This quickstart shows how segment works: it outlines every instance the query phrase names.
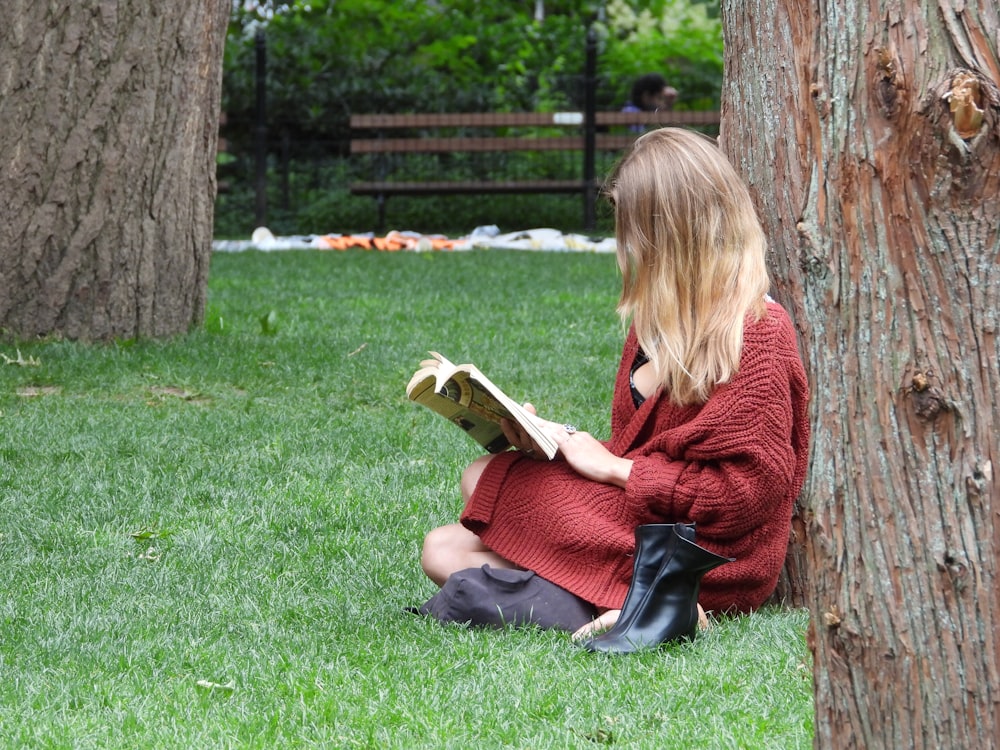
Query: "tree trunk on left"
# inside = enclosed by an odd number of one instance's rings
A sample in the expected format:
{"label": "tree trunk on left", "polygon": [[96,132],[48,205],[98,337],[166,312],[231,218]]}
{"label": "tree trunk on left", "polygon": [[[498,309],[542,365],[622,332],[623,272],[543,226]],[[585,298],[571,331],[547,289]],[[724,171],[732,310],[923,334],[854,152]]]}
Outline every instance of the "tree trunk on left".
{"label": "tree trunk on left", "polygon": [[231,0],[196,0],[190,3],[151,3],[144,0],[12,0],[0,25],[0,308],[0,331],[21,338],[49,335],[88,340],[164,336],[183,332],[201,321],[204,311],[212,235],[215,189],[215,166],[223,50]]}

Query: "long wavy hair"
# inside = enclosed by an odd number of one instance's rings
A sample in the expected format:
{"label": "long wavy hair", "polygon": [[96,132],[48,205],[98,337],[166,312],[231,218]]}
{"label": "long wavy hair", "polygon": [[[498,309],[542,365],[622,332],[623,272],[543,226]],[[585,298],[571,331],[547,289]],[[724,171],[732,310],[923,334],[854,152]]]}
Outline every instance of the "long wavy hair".
{"label": "long wavy hair", "polygon": [[615,210],[618,264],[624,280],[618,310],[625,324],[633,323],[639,343],[652,364],[657,381],[677,405],[703,404],[718,385],[729,381],[738,370],[745,321],[759,319],[766,313],[765,298],[770,283],[766,265],[766,240],[747,188],[713,140],[698,133],[676,128],[662,128],[642,135],[608,178],[604,191]]}

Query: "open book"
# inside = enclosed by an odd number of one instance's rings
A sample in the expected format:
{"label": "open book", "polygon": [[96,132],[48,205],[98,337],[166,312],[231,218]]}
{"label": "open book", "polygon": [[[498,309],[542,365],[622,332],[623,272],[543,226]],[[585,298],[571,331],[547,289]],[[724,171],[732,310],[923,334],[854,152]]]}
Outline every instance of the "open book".
{"label": "open book", "polygon": [[408,398],[431,409],[460,427],[489,452],[498,453],[511,446],[501,429],[500,422],[504,418],[517,421],[551,460],[555,455],[559,447],[541,428],[539,419],[509,397],[495,385],[476,367],[470,364],[454,365],[439,353],[430,352],[434,359],[422,361],[420,369],[411,377],[406,389]]}

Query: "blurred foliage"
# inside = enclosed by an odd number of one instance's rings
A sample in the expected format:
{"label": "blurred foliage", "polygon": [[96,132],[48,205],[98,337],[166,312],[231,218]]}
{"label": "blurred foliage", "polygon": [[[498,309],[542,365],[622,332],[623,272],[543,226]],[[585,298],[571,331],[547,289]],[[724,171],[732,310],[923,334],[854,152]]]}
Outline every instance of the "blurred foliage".
{"label": "blurred foliage", "polygon": [[605,42],[600,63],[603,74],[617,81],[629,81],[642,74],[653,71],[662,73],[679,91],[678,109],[707,110],[719,108],[723,67],[723,44],[718,0],[710,2],[668,2],[631,2],[627,0],[610,0],[606,6]]}
{"label": "blurred foliage", "polygon": [[323,207],[302,204],[301,188],[312,194],[340,190],[345,186],[322,183],[328,160],[347,158],[350,114],[367,112],[554,111],[582,108],[586,33],[592,26],[598,41],[597,109],[616,110],[622,106],[635,76],[658,70],[680,91],[677,109],[717,109],[722,79],[722,39],[717,0],[544,0],[296,0],[292,2],[256,2],[235,0],[224,60],[223,99],[227,153],[218,170],[226,189],[217,206],[219,234],[244,233],[252,179],[257,43],[266,42],[266,101],[269,164],[282,175],[270,183],[269,215],[289,224],[285,231],[310,231],[295,224],[303,210],[332,229],[361,219],[369,207],[343,192],[338,199],[316,196]]}

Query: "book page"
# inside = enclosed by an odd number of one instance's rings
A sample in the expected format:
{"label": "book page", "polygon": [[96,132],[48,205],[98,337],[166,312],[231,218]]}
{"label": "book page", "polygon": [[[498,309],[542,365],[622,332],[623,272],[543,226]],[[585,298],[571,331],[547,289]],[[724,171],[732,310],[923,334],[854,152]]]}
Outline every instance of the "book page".
{"label": "book page", "polygon": [[431,351],[434,360],[425,360],[407,385],[407,394],[410,399],[426,406],[460,427],[490,452],[497,452],[510,446],[499,425],[502,419],[516,420],[551,459],[559,448],[541,429],[538,419],[509,397],[486,377],[478,368],[470,364],[455,366],[440,354]]}
{"label": "book page", "polygon": [[460,428],[489,452],[496,453],[511,447],[500,426],[500,418],[510,418],[507,410],[487,393],[473,384],[468,373],[457,371],[438,389],[436,379],[428,376],[416,383],[411,382],[409,398],[431,409]]}
{"label": "book page", "polygon": [[542,449],[550,459],[554,457],[558,449],[557,445],[543,430],[537,417],[524,409],[522,405],[513,400],[494,384],[477,368],[471,366],[473,381],[487,391],[488,395],[492,395],[505,412],[504,416],[517,421]]}

